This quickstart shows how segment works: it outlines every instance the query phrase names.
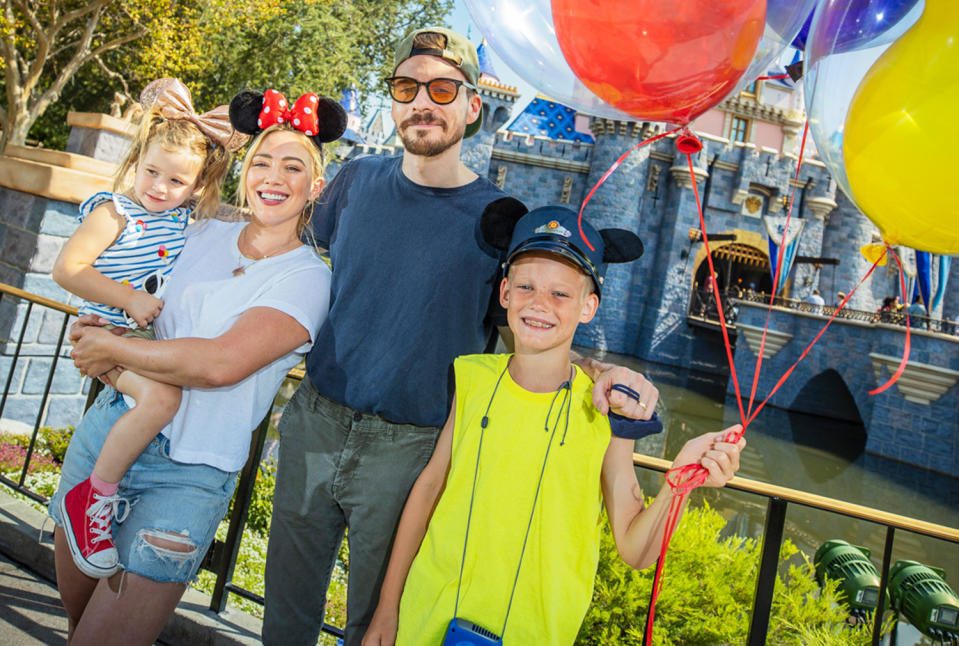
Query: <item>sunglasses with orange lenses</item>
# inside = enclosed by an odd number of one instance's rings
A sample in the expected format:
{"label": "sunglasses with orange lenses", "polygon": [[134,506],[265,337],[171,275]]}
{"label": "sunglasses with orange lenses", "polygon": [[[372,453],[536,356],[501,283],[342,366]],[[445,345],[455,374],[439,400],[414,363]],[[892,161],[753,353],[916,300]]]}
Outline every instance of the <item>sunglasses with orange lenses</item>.
{"label": "sunglasses with orange lenses", "polygon": [[429,97],[435,104],[444,105],[454,102],[461,86],[476,90],[475,86],[467,82],[448,78],[435,78],[425,82],[419,81],[409,77],[397,76],[384,79],[389,89],[389,93],[394,100],[400,103],[411,103],[417,95],[421,86],[425,86]]}

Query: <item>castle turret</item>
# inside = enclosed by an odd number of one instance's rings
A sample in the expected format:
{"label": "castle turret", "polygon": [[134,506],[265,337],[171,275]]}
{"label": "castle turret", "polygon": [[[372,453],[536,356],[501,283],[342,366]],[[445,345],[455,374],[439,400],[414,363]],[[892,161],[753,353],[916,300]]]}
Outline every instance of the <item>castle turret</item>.
{"label": "castle turret", "polygon": [[[644,147],[631,153],[595,193],[583,213],[597,229],[613,227],[625,229],[639,233],[646,247],[646,255],[638,262],[622,265],[610,265],[606,275],[603,302],[593,322],[580,328],[577,334],[577,343],[621,353],[634,353],[640,324],[644,288],[635,284],[648,269],[652,235],[641,227],[639,203],[645,186],[645,171],[650,155],[650,147]],[[595,139],[587,182],[587,192],[596,184],[618,157],[641,140],[646,132],[641,123],[593,118],[589,125]]]}
{"label": "castle turret", "polygon": [[487,176],[489,172],[490,160],[497,130],[506,125],[510,118],[514,104],[519,95],[516,87],[502,84],[494,77],[487,75],[484,71],[478,82],[479,92],[482,98],[482,125],[477,133],[463,142],[461,157],[466,166],[481,176]]}

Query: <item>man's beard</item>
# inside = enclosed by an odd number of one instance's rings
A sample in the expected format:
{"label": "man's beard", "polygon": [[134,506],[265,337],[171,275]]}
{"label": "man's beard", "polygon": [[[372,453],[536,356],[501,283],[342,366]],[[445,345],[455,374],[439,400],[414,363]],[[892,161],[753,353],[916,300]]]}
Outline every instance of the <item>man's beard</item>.
{"label": "man's beard", "polygon": [[[438,156],[462,140],[464,131],[450,133],[446,132],[447,122],[428,113],[417,113],[402,122],[398,130],[399,136],[404,145],[405,150],[415,155],[427,157]],[[439,139],[430,139],[430,131],[422,137],[414,133],[409,133],[410,129],[421,123],[430,123],[439,125],[443,130]]]}

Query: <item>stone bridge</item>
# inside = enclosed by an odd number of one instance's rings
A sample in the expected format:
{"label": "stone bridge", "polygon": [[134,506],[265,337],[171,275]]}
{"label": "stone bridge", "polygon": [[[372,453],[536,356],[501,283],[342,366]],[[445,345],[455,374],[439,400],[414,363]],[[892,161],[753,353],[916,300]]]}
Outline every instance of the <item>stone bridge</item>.
{"label": "stone bridge", "polygon": [[[959,336],[911,328],[911,353],[904,372],[897,383],[878,395],[867,393],[893,375],[901,360],[905,343],[905,326],[838,317],[769,402],[779,408],[864,424],[867,436],[865,451],[959,478]],[[761,402],[825,324],[829,317],[775,306],[771,313],[756,399]],[[738,302],[738,337],[734,358],[741,391],[748,399],[768,306],[746,301]],[[726,392],[735,394],[731,378]]]}

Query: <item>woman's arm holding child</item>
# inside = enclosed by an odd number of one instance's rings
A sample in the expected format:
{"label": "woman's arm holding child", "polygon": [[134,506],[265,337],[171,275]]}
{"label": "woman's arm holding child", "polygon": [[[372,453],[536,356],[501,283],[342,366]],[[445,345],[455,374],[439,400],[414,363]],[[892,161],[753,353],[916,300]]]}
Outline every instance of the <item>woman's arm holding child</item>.
{"label": "woman's arm holding child", "polygon": [[225,333],[213,338],[192,337],[154,341],[115,336],[96,324],[97,317],[81,316],[71,329],[70,339],[74,346],[71,356],[78,368],[94,378],[118,365],[156,381],[182,386],[213,388],[235,384],[310,340],[310,332],[292,316],[271,307],[254,307],[243,313]]}
{"label": "woman's arm holding child", "polygon": [[125,226],[125,221],[115,211],[112,205],[104,204],[93,209],[82,221],[77,229],[61,249],[53,269],[52,277],[62,287],[85,300],[125,310],[142,327],[150,323],[159,313],[162,308],[162,301],[145,292],[108,278],[94,268],[93,264],[102,253],[116,241]]}
{"label": "woman's arm holding child", "polygon": [[[604,459],[602,474],[603,493],[608,516],[618,551],[625,562],[636,569],[642,569],[655,562],[659,555],[670,505],[673,494],[668,483],[664,483],[660,491],[649,507],[645,507],[642,491],[636,478],[632,457],[633,440],[612,437]],[[735,426],[723,431],[705,434],[686,442],[672,464],[673,468],[691,464],[699,464],[706,468],[709,474],[703,486],[723,487],[739,468],[739,457],[746,440],[740,439],[736,444],[723,441],[728,433],[739,428]]]}
{"label": "woman's arm holding child", "polygon": [[451,458],[452,436],[455,418],[456,401],[454,396],[450,414],[438,438],[432,457],[413,485],[401,516],[376,610],[362,642],[362,646],[392,646],[395,642],[397,631],[400,600],[409,570],[422,542],[435,506],[444,488]]}

